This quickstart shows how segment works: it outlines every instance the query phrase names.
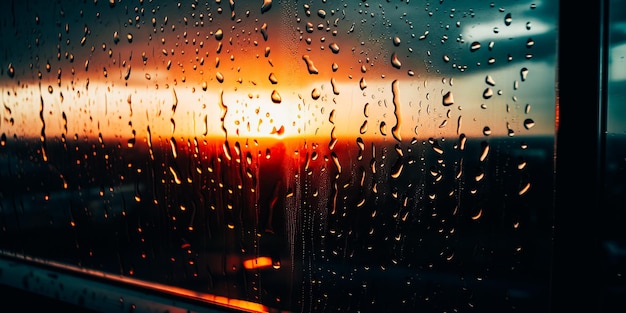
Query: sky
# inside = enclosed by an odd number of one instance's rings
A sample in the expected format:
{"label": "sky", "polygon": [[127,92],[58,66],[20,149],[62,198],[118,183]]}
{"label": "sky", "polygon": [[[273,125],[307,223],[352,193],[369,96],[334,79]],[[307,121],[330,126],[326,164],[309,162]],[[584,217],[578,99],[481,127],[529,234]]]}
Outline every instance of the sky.
{"label": "sky", "polygon": [[504,136],[512,133],[517,136],[553,135],[555,115],[556,45],[556,8],[553,1],[505,1],[501,3],[468,1],[400,2],[377,3],[342,1],[275,1],[262,10],[263,1],[86,1],[79,2],[45,1],[15,1],[2,3],[0,35],[5,43],[0,53],[2,101],[4,105],[0,129],[7,137],[38,137],[44,128],[48,137],[61,136],[146,137],[149,130],[153,136],[236,137],[334,136],[387,138],[406,142],[412,137]]}

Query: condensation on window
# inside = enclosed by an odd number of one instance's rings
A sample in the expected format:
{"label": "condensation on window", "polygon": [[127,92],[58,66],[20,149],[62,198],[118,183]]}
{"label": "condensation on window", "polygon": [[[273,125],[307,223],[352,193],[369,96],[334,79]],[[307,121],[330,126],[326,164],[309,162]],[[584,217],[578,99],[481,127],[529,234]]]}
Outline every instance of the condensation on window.
{"label": "condensation on window", "polygon": [[0,248],[6,253],[18,253],[136,280],[259,304],[263,310],[314,311],[437,311],[454,312],[544,308],[547,302],[551,251],[554,133],[558,125],[556,92],[556,1],[241,1],[148,1],[96,0],[76,2],[48,1],[15,1],[2,4],[0,33],[4,43],[1,53],[0,85],[3,107],[0,111]]}

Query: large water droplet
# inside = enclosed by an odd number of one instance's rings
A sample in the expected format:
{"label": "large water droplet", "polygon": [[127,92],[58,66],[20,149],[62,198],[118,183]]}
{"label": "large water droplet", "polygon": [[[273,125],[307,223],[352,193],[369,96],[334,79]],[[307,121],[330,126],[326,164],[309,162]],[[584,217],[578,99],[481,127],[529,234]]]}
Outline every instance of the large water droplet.
{"label": "large water droplet", "polygon": [[484,99],[488,99],[492,97],[493,95],[493,90],[491,88],[487,88],[483,91],[483,95],[482,95]]}
{"label": "large water droplet", "polygon": [[319,73],[317,68],[315,66],[313,61],[311,60],[309,55],[303,55],[303,57],[302,57],[305,62],[307,66],[307,71],[308,69],[309,74],[317,74]]}
{"label": "large water droplet", "polygon": [[366,82],[364,78],[365,77],[361,77],[360,81],[359,82],[359,86],[361,90],[364,90],[367,86]]}
{"label": "large water droplet", "polygon": [[454,104],[454,100],[453,93],[450,91],[449,91],[445,94],[444,94],[442,102],[444,106],[449,106],[453,104]]}
{"label": "large water droplet", "polygon": [[491,135],[491,130],[489,126],[485,126],[483,129],[483,134],[484,136],[488,136]]}
{"label": "large water droplet", "polygon": [[223,39],[223,31],[220,27],[215,33],[214,35],[216,40],[220,41],[221,40]]}
{"label": "large water droplet", "polygon": [[270,10],[272,5],[272,0],[264,0],[261,9],[261,13],[264,13]]}
{"label": "large water droplet", "polygon": [[268,78],[271,83],[273,84],[277,84],[278,82],[278,81],[274,73],[270,73]]}
{"label": "large water droplet", "polygon": [[331,43],[329,46],[329,47],[334,54],[340,53],[339,52],[340,49],[338,44],[336,43]]}
{"label": "large water droplet", "polygon": [[532,119],[529,118],[524,120],[524,126],[527,130],[531,128],[535,125],[535,123],[533,119]]}
{"label": "large water droplet", "polygon": [[276,103],[280,103],[282,100],[282,99],[280,95],[277,91],[278,90],[273,90],[271,96],[272,102]]}
{"label": "large water droplet", "polygon": [[320,91],[316,88],[314,88],[311,93],[311,96],[313,100],[317,100],[321,95]]}
{"label": "large water droplet", "polygon": [[391,62],[394,67],[398,69],[400,69],[402,64],[401,63],[397,56],[398,55],[394,52],[392,55],[391,60]]}
{"label": "large water droplet", "polygon": [[7,72],[10,78],[13,78],[15,75],[15,69],[12,63],[9,63],[7,70]]}
{"label": "large water droplet", "polygon": [[512,21],[512,18],[511,13],[507,13],[505,16],[504,21],[505,25],[507,26],[511,25]]}
{"label": "large water droplet", "polygon": [[525,67],[523,67],[520,71],[521,80],[524,81],[526,80],[528,73],[528,69]]}
{"label": "large water droplet", "polygon": [[480,49],[481,45],[479,42],[475,41],[476,42],[471,43],[470,47],[470,51],[473,52],[478,51],[476,50]]}
{"label": "large water droplet", "polygon": [[393,40],[393,44],[396,46],[399,46],[401,42],[401,40],[398,36],[394,36]]}

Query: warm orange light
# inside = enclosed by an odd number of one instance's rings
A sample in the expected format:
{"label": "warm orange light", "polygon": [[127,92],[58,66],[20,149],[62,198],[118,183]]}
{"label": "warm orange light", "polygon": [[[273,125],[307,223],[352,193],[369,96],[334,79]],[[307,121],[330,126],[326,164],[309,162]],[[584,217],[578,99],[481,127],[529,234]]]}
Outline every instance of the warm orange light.
{"label": "warm orange light", "polygon": [[244,268],[249,270],[253,269],[257,269],[264,268],[272,266],[272,259],[264,256],[265,257],[258,257],[253,259],[245,260],[243,263]]}

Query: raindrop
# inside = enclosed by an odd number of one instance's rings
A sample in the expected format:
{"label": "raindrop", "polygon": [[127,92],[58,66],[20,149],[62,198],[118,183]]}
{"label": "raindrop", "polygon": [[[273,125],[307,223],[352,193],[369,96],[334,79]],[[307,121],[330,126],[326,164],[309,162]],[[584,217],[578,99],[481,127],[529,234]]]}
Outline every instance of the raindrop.
{"label": "raindrop", "polygon": [[529,48],[531,48],[534,44],[534,40],[530,38],[529,38],[526,43],[526,47]]}
{"label": "raindrop", "polygon": [[216,80],[217,78],[218,82],[223,83],[224,79],[224,77],[222,73],[220,72],[216,72]]}
{"label": "raindrop", "polygon": [[261,33],[265,41],[267,41],[268,40],[267,25],[265,22],[261,27]]}
{"label": "raindrop", "polygon": [[130,76],[131,72],[131,69],[130,64],[126,70],[124,77],[125,80],[128,80]]}
{"label": "raindrop", "polygon": [[400,110],[399,88],[399,84],[398,80],[394,80],[392,83],[392,96],[394,108],[394,115],[396,119],[396,123],[392,128],[392,135],[397,141],[401,141],[400,129],[400,125],[401,119],[399,110]]}
{"label": "raindrop", "polygon": [[273,90],[271,96],[272,101],[275,103],[280,103],[282,100],[280,94],[275,90]]}
{"label": "raindrop", "polygon": [[129,43],[132,43],[133,37],[134,36],[130,33],[127,34],[127,39]]}
{"label": "raindrop", "polygon": [[485,81],[488,85],[492,86],[496,86],[494,85],[496,84],[493,78],[489,75],[487,75]]}
{"label": "raindrop", "polygon": [[535,124],[534,120],[533,120],[529,118],[524,120],[524,127],[528,130],[534,126]]}
{"label": "raindrop", "polygon": [[526,167],[527,163],[522,157],[519,161],[518,165],[517,163],[517,167],[519,170],[523,170]]}
{"label": "raindrop", "polygon": [[272,5],[272,0],[264,0],[261,9],[261,13],[265,13],[265,12],[269,11]]}
{"label": "raindrop", "polygon": [[398,36],[394,36],[393,40],[393,44],[396,46],[399,46],[401,42],[401,40]]}
{"label": "raindrop", "polygon": [[398,55],[394,52],[392,55],[391,60],[392,65],[396,68],[399,69],[401,68],[401,63],[397,56]]}
{"label": "raindrop", "polygon": [[365,134],[367,131],[367,127],[368,123],[367,120],[365,120],[360,127],[360,134]]}
{"label": "raindrop", "polygon": [[223,31],[220,27],[215,33],[214,35],[216,40],[220,41],[221,40],[223,39]]}
{"label": "raindrop", "polygon": [[507,13],[505,17],[504,22],[506,26],[510,26],[512,22],[512,18],[511,13]]}
{"label": "raindrop", "polygon": [[491,88],[487,88],[483,91],[483,95],[482,95],[484,99],[488,99],[492,97],[493,95],[493,90]]}
{"label": "raindrop", "polygon": [[528,73],[528,69],[525,67],[524,67],[520,70],[521,80],[524,81],[525,81],[527,77]]}
{"label": "raindrop", "polygon": [[335,77],[331,78],[331,84],[333,92],[335,95],[339,95],[338,84],[337,86],[336,79],[334,78]]}
{"label": "raindrop", "polygon": [[312,60],[311,60],[309,55],[303,55],[303,59],[306,63],[309,74],[317,74],[319,73]]}
{"label": "raindrop", "polygon": [[13,78],[15,75],[15,69],[12,64],[13,63],[9,63],[8,67],[7,72],[10,78]]}
{"label": "raindrop", "polygon": [[311,93],[311,96],[313,100],[317,100],[321,96],[320,91],[316,88],[314,88]]}
{"label": "raindrop", "polygon": [[444,106],[449,106],[453,104],[454,104],[454,100],[453,95],[451,91],[449,91],[445,94],[444,94],[442,102]]}
{"label": "raindrop", "polygon": [[529,190],[531,186],[530,182],[527,182],[521,189],[518,193],[519,196],[523,195]]}
{"label": "raindrop", "polygon": [[380,133],[384,136],[388,135],[387,134],[386,127],[386,123],[385,121],[381,121],[379,125],[379,127]]}
{"label": "raindrop", "polygon": [[473,52],[478,51],[476,50],[480,49],[481,45],[479,42],[476,41],[474,42],[470,45],[470,51]]}
{"label": "raindrop", "polygon": [[482,143],[481,141],[482,150],[481,154],[479,158],[479,159],[481,162],[485,160],[488,155],[490,148],[489,144],[485,141],[483,141]]}
{"label": "raindrop", "polygon": [[274,73],[270,73],[268,78],[271,83],[273,84],[277,84],[278,82],[276,77]]}
{"label": "raindrop", "polygon": [[329,46],[329,47],[334,54],[340,53],[339,52],[339,45],[336,43],[331,43]]}
{"label": "raindrop", "polygon": [[491,131],[490,127],[486,126],[483,129],[483,135],[486,136],[487,136],[491,135]]}

